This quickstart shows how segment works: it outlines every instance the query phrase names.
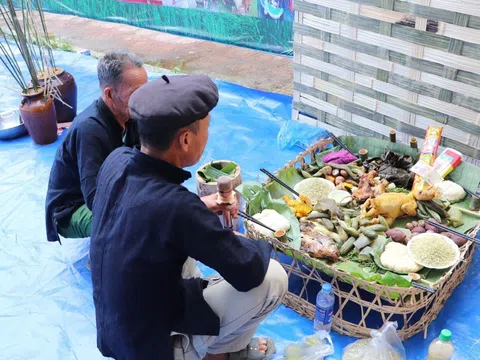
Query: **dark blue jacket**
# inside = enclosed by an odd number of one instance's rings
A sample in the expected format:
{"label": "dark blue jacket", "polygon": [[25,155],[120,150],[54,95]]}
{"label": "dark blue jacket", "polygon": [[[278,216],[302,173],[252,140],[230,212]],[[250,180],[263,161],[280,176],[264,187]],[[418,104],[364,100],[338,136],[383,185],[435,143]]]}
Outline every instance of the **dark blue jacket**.
{"label": "dark blue jacket", "polygon": [[99,169],[109,154],[115,149],[125,144],[131,147],[138,144],[138,133],[136,129],[136,124],[132,119],[127,123],[124,137],[123,130],[108,107],[102,99],[98,99],[75,118],[64,139],[57,150],[51,171],[46,199],[46,228],[48,241],[59,241],[57,229],[57,224],[68,226],[71,216],[84,203],[91,211],[96,189],[96,180]]}
{"label": "dark blue jacket", "polygon": [[238,236],[231,231],[223,228],[217,216],[207,208],[197,195],[189,191],[181,184],[190,177],[190,173],[144,154],[138,150],[123,147],[114,151],[107,159],[100,170],[94,202],[90,255],[97,329],[97,345],[103,355],[120,360],[173,360],[173,353],[170,335],[172,331],[196,335],[217,335],[219,331],[219,319],[203,298],[203,290],[208,283],[200,278],[185,280],[181,277],[182,267],[188,256],[198,260],[216,270],[238,291],[246,292],[261,284],[268,268],[271,247],[266,241],[255,241]]}

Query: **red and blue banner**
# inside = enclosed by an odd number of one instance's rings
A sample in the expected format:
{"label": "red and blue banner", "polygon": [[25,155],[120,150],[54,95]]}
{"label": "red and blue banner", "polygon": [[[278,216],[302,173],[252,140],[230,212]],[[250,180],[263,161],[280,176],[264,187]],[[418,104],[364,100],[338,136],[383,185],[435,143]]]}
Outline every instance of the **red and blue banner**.
{"label": "red and blue banner", "polygon": [[212,12],[229,13],[239,15],[244,15],[258,17],[264,19],[266,18],[274,20],[285,21],[293,21],[293,0],[209,0],[119,0],[117,1],[139,4],[176,7],[182,8],[212,11]]}

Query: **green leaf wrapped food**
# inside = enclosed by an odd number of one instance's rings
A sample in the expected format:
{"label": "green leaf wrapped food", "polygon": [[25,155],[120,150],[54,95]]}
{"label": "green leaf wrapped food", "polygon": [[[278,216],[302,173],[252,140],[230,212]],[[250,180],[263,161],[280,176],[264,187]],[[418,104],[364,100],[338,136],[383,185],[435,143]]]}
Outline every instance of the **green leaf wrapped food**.
{"label": "green leaf wrapped food", "polygon": [[300,249],[301,243],[300,225],[299,222],[286,202],[280,199],[273,199],[269,191],[265,187],[258,183],[254,182],[245,182],[237,187],[236,190],[240,192],[248,204],[248,213],[252,216],[261,212],[265,209],[269,209],[274,210],[283,216],[289,221],[291,226],[287,233],[288,236],[294,240],[289,245],[295,249]]}
{"label": "green leaf wrapped food", "polygon": [[462,225],[463,225],[463,215],[461,211],[457,208],[453,207],[449,207],[451,208],[448,211],[448,215],[447,219],[453,227],[457,228],[458,227]]}
{"label": "green leaf wrapped food", "polygon": [[216,182],[219,177],[224,176],[233,176],[237,167],[236,163],[230,162],[224,166],[219,162],[212,162],[203,168],[198,170],[197,173],[206,183],[212,182]]}

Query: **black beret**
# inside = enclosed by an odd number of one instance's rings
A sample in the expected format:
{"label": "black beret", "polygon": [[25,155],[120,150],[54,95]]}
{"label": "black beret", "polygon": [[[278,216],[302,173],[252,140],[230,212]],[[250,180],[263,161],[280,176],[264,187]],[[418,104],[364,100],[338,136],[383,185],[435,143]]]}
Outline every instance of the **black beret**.
{"label": "black beret", "polygon": [[131,96],[129,100],[129,105],[130,117],[138,122],[139,128],[147,129],[171,130],[180,129],[206,117],[211,110],[217,105],[219,97],[218,89],[214,82],[206,75],[178,75],[168,76],[164,75],[160,78],[152,81],[138,88]]}

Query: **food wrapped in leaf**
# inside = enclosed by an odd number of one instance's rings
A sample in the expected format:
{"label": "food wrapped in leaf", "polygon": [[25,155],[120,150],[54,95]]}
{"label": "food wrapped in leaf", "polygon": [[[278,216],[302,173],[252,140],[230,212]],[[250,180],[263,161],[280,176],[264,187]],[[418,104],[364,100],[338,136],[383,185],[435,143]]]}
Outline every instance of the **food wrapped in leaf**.
{"label": "food wrapped in leaf", "polygon": [[455,227],[456,228],[462,225],[463,225],[463,215],[460,209],[454,207],[450,207],[449,211],[448,212],[448,220],[451,226]]}
{"label": "food wrapped in leaf", "polygon": [[463,187],[451,181],[447,180],[435,185],[435,187],[440,193],[441,198],[453,203],[458,202],[464,199],[466,195],[466,193]]}
{"label": "food wrapped in leaf", "polygon": [[[290,221],[276,211],[271,209],[265,209],[260,213],[253,215],[253,217],[261,222],[265,225],[276,231],[278,230],[282,230],[286,232],[291,228]],[[274,238],[274,233],[266,228],[255,223],[250,224],[254,227],[257,232],[269,238]]]}
{"label": "food wrapped in leaf", "polygon": [[409,171],[414,164],[414,160],[411,156],[405,155],[399,155],[395,153],[389,148],[387,147],[385,152],[382,156],[369,159],[364,161],[363,165],[367,171],[375,170],[381,178],[385,179],[389,182],[393,182],[397,186],[405,188],[411,188],[415,174]]}

